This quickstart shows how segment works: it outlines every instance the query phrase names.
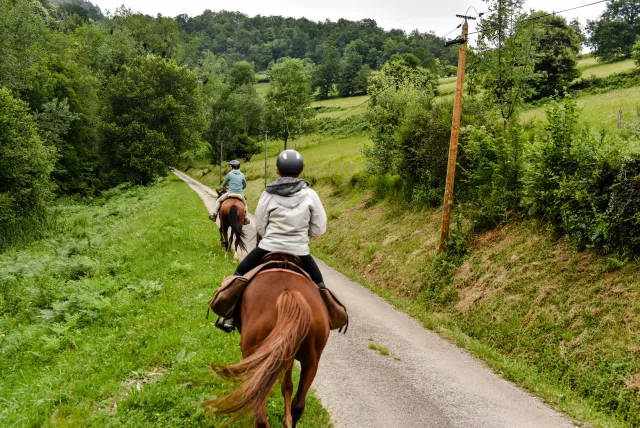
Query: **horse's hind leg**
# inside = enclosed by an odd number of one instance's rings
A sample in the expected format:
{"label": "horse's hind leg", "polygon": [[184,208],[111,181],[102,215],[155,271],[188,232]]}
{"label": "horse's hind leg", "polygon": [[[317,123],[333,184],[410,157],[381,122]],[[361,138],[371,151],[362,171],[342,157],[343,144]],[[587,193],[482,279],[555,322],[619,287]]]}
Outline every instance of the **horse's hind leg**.
{"label": "horse's hind leg", "polygon": [[317,372],[318,366],[318,359],[315,358],[310,361],[306,361],[301,364],[301,370],[300,379],[297,391],[292,403],[293,428],[295,428],[304,411],[306,403],[306,396]]}
{"label": "horse's hind leg", "polygon": [[255,427],[258,428],[270,428],[270,426],[267,419],[266,412],[266,402],[260,407],[260,411],[256,412],[255,413],[256,422]]}
{"label": "horse's hind leg", "polygon": [[284,374],[281,385],[281,389],[284,399],[285,406],[285,410],[283,420],[283,424],[284,428],[293,428],[293,421],[291,411],[291,396],[293,392],[292,369],[293,371],[293,359],[284,372]]}

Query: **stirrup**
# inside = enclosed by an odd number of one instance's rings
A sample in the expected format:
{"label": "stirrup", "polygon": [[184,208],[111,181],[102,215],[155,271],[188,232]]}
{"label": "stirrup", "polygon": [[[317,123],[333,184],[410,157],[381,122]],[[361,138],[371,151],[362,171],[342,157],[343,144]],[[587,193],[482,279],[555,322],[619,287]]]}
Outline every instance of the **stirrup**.
{"label": "stirrup", "polygon": [[233,318],[228,318],[218,317],[218,318],[215,323],[215,326],[226,333],[231,333],[236,327],[235,328],[235,323]]}

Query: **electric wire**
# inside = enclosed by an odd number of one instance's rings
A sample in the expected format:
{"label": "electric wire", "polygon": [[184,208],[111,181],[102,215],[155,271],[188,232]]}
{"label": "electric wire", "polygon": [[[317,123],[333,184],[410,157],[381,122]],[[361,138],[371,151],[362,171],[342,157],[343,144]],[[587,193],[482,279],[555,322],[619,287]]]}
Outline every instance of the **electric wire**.
{"label": "electric wire", "polygon": [[[524,19],[520,22],[525,22],[542,18],[575,10],[591,6],[598,4],[605,3],[612,0],[601,0],[598,1],[582,5],[567,9],[545,14]],[[470,32],[469,35],[477,34],[481,31]]]}

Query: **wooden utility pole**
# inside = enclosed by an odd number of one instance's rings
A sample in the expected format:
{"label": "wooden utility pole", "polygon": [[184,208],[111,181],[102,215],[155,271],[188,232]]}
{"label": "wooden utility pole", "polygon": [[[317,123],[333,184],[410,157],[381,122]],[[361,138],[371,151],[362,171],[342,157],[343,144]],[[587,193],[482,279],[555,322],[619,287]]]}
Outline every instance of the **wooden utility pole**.
{"label": "wooden utility pole", "polygon": [[438,251],[443,252],[447,243],[449,233],[451,213],[453,206],[453,195],[458,144],[460,129],[462,102],[467,50],[468,24],[466,20],[474,18],[459,15],[457,16],[465,19],[462,29],[462,36],[459,40],[460,43],[457,76],[457,81],[453,113],[450,144],[446,182],[444,197],[444,206],[439,247]]}

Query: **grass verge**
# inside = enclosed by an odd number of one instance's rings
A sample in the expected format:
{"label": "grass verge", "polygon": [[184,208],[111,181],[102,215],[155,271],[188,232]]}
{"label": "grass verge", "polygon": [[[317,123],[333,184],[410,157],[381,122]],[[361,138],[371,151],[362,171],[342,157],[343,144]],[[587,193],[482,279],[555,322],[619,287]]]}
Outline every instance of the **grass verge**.
{"label": "grass verge", "polygon": [[[208,367],[210,363],[223,364],[238,361],[240,357],[238,334],[227,335],[215,329],[211,319],[205,320],[205,307],[216,284],[234,269],[217,244],[217,234],[199,197],[177,178],[172,177],[151,188],[114,189],[103,198],[92,200],[67,199],[59,207],[61,222],[53,238],[0,253],[0,426],[220,426],[201,407],[202,400],[229,392],[232,386],[213,375]],[[310,397],[301,424],[308,427],[330,427],[329,417],[316,398]],[[280,425],[283,403],[277,387],[267,406],[270,423]],[[231,426],[246,426],[245,420]]]}
{"label": "grass verge", "polygon": [[331,213],[327,234],[313,242],[313,252],[329,264],[369,287],[395,306],[421,321],[424,325],[463,346],[488,363],[497,373],[542,397],[553,406],[592,426],[617,427],[637,425],[640,405],[640,268],[638,263],[574,250],[568,242],[561,241],[535,223],[525,223],[496,230],[477,237],[471,244],[468,260],[459,266],[436,256],[440,212],[436,210],[415,210],[389,202],[377,202],[368,194],[336,195],[332,189],[322,187],[318,190]]}

